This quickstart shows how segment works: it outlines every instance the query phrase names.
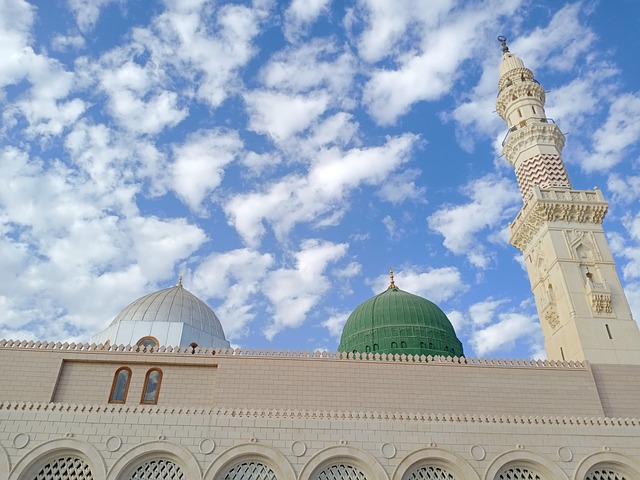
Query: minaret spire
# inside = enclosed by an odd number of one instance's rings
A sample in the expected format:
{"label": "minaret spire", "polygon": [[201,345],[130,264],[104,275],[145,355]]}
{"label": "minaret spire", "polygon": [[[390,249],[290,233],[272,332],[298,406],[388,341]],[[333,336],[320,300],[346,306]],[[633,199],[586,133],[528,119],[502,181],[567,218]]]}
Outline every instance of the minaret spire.
{"label": "minaret spire", "polygon": [[507,45],[507,38],[504,36],[498,36],[497,38],[500,42],[502,46],[502,52],[505,53],[509,52],[509,49]]}
{"label": "minaret spire", "polygon": [[522,209],[510,225],[511,243],[523,252],[543,331],[548,358],[559,360],[587,360],[593,363],[617,363],[640,364],[640,331],[631,314],[602,225],[608,206],[600,190],[573,190],[561,154],[566,139],[552,119],[546,116],[544,89],[521,59],[509,50],[504,36],[499,36],[502,52],[496,111],[505,120],[508,129],[503,144],[503,155],[513,165],[524,203]]}

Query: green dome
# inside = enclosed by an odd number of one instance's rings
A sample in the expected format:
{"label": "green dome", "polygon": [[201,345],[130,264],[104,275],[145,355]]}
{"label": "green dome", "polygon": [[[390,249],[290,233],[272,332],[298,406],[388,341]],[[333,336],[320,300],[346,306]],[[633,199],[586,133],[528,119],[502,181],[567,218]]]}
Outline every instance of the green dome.
{"label": "green dome", "polygon": [[349,352],[423,355],[464,356],[462,346],[449,319],[439,307],[430,301],[421,297],[401,290],[393,285],[384,292],[359,305],[350,315],[344,327],[338,351]]}

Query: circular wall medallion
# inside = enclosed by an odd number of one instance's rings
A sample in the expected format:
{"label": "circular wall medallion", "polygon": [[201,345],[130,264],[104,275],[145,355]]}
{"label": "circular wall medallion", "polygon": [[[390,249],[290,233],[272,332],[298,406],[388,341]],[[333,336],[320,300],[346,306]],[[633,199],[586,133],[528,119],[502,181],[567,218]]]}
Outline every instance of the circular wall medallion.
{"label": "circular wall medallion", "polygon": [[428,446],[432,448],[438,447],[436,446],[438,445],[434,442],[430,442]]}
{"label": "circular wall medallion", "polygon": [[519,444],[515,446],[517,447],[516,448],[519,450],[523,450],[525,449],[524,445],[520,444]]}
{"label": "circular wall medallion", "polygon": [[387,443],[386,443],[381,446],[381,452],[384,457],[388,459],[389,459],[393,458],[396,454],[396,448],[393,444]]}
{"label": "circular wall medallion", "polygon": [[257,438],[253,437],[249,439],[250,443],[257,443],[258,439],[257,441]]}
{"label": "circular wall medallion", "polygon": [[473,445],[470,450],[471,457],[478,461],[484,460],[486,456],[486,454],[485,450],[482,446],[478,445]]}
{"label": "circular wall medallion", "polygon": [[73,438],[74,436],[75,435],[71,432],[68,432],[64,434],[64,437],[67,438]]}
{"label": "circular wall medallion", "polygon": [[18,433],[14,438],[12,443],[15,448],[19,449],[23,448],[29,443],[30,439],[29,435],[25,433]]}
{"label": "circular wall medallion", "polygon": [[347,441],[345,440],[340,440],[339,444],[342,446],[343,446],[347,445]]}
{"label": "circular wall medallion", "polygon": [[112,436],[107,439],[106,443],[106,447],[108,451],[113,452],[118,451],[122,444],[122,439],[116,436]]}
{"label": "circular wall medallion", "polygon": [[166,440],[166,436],[162,435],[158,435],[156,438],[158,439],[156,440],[162,441]]}
{"label": "circular wall medallion", "polygon": [[294,441],[291,447],[291,453],[297,457],[300,457],[304,455],[306,451],[306,444],[302,442],[298,441]]}
{"label": "circular wall medallion", "polygon": [[610,447],[605,445],[605,446],[602,447],[603,451],[608,452],[611,450]]}
{"label": "circular wall medallion", "polygon": [[213,452],[215,448],[215,443],[213,439],[207,438],[205,438],[200,441],[199,446],[199,451],[204,454],[209,454]]}
{"label": "circular wall medallion", "polygon": [[557,453],[558,457],[561,461],[568,462],[572,460],[573,458],[573,454],[571,450],[567,447],[563,446],[564,447],[559,447]]}

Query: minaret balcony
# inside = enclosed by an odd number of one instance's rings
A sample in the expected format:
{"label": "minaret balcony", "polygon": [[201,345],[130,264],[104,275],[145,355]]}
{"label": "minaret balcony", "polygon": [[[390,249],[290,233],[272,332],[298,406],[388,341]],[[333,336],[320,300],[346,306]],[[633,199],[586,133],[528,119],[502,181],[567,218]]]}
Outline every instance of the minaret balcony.
{"label": "minaret balcony", "polygon": [[545,124],[550,123],[555,125],[555,121],[553,119],[545,117],[544,118],[540,117],[529,117],[531,118],[524,119],[520,121],[516,124],[509,128],[505,135],[501,145],[504,147],[509,137],[512,133],[517,131],[531,124],[538,123],[543,123]]}
{"label": "minaret balcony", "polygon": [[592,191],[584,190],[571,190],[567,188],[557,187],[542,188],[536,185],[531,190],[523,206],[513,222],[509,224],[510,238],[510,243],[524,252],[532,245],[534,238],[545,224],[554,223],[567,225],[576,223],[589,224],[601,224],[609,207],[600,190],[596,189]]}
{"label": "minaret balcony", "polygon": [[585,285],[585,294],[593,311],[597,314],[611,314],[612,312],[611,293],[605,282],[593,282],[590,278]]}

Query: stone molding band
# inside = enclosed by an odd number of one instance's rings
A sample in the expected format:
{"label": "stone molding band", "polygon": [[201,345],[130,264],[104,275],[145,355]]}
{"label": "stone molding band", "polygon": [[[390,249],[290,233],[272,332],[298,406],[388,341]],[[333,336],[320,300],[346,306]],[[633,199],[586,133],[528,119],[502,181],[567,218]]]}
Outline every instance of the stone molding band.
{"label": "stone molding band", "polygon": [[554,416],[545,415],[539,416],[463,414],[428,414],[393,412],[316,411],[296,410],[184,407],[167,407],[113,404],[101,405],[90,405],[59,403],[0,401],[0,411],[61,412],[84,414],[90,413],[103,414],[131,414],[198,415],[245,418],[291,419],[310,420],[362,420],[403,421],[433,423],[444,423],[448,422],[461,423],[540,425],[589,426],[607,426],[640,427],[640,418],[582,417]]}

